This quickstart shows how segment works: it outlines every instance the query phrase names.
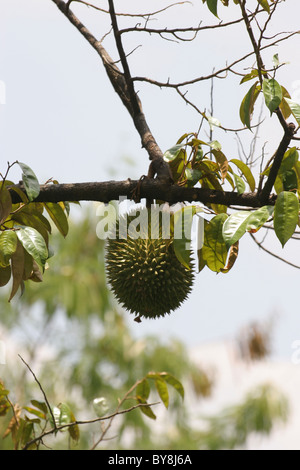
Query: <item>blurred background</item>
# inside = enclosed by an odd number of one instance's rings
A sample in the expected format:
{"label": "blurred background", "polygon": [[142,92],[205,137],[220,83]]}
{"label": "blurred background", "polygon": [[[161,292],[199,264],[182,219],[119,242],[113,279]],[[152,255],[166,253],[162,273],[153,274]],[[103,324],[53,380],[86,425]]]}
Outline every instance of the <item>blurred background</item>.
{"label": "blurred background", "polygon": [[[23,403],[33,397],[40,398],[40,392],[18,356],[20,354],[38,375],[52,402],[68,401],[75,408],[77,418],[93,416],[92,401],[104,396],[113,410],[118,397],[150,370],[170,372],[183,382],[186,392],[184,403],[174,392],[169,411],[159,404],[156,423],[148,420],[137,410],[119,419],[104,447],[117,448],[263,448],[300,449],[298,392],[300,383],[298,289],[299,270],[263,252],[246,236],[241,240],[239,257],[233,269],[223,276],[204,270],[197,277],[192,294],[179,310],[160,320],[137,323],[117,306],[106,285],[104,270],[104,243],[96,237],[97,204],[83,203],[80,208],[71,205],[70,231],[66,241],[57,233],[53,238],[54,257],[50,260],[43,284],[28,286],[23,296],[8,304],[6,291],[1,298],[0,340],[5,347],[5,363],[0,365],[0,378],[11,391],[14,400]],[[148,160],[129,117],[110,85],[97,55],[51,1],[25,0],[0,0],[0,134],[1,172],[6,171],[6,162],[20,161],[30,165],[42,184],[53,176],[59,183],[136,179],[147,172]],[[246,33],[237,26],[227,31],[200,33],[194,41],[182,43],[165,41],[160,38],[132,34],[125,39],[126,50],[131,51],[141,45],[128,59],[133,75],[148,76],[165,82],[170,77],[173,82],[208,74],[248,52],[250,47]],[[184,132],[197,132],[201,118],[171,90],[162,90],[140,82],[137,87],[149,125],[161,148],[167,151]],[[213,82],[214,105],[213,114],[225,127],[240,128],[238,105],[249,88],[239,85],[240,76]],[[278,71],[278,80],[299,101],[299,41],[296,37],[263,54],[266,62],[271,67],[274,52],[287,64]],[[217,21],[200,2],[171,8],[161,14],[155,25],[190,25],[195,18],[212,24]],[[213,137],[222,143],[222,149],[228,158],[236,158],[243,151],[248,155],[252,148],[253,135],[247,131],[237,135],[215,129]],[[276,119],[266,116],[256,140],[256,157],[260,157],[263,148],[267,161],[282,138]],[[101,37],[111,29],[108,18],[83,5],[73,3],[73,9],[97,36]],[[282,4],[281,13],[272,19],[271,32],[297,30],[296,0]],[[297,265],[300,261],[297,241],[290,241],[283,250],[275,237],[268,233],[266,246],[272,251]],[[208,80],[189,90],[189,96],[203,109],[211,109],[211,84]],[[82,432],[80,447],[87,448],[98,431],[96,427]],[[227,22],[237,14],[233,5],[230,9],[220,8],[220,17]],[[112,39],[109,35],[104,43],[113,57],[117,58]],[[140,11],[140,1],[128,1],[126,7],[131,12]],[[146,8],[151,11],[161,8],[162,2],[150,1]],[[21,175],[13,167],[10,178],[18,181]],[[202,140],[208,139],[209,129],[202,128]],[[0,449],[10,445],[7,438],[0,441]],[[251,67],[254,61],[252,57],[241,69]],[[122,2],[116,2],[116,11],[122,10]],[[66,446],[63,438],[54,445]]]}

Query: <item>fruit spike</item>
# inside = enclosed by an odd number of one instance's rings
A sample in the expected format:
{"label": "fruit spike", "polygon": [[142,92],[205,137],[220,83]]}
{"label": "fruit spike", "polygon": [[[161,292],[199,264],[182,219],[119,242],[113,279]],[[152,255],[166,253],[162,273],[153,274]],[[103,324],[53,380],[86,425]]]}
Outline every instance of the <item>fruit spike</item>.
{"label": "fruit spike", "polygon": [[[162,238],[162,223],[161,212],[158,219],[156,212],[160,209],[148,209],[144,208],[139,211],[142,216],[141,220],[145,220],[145,211],[147,211],[146,227],[141,221],[140,228],[140,237],[127,237],[127,239],[119,238],[119,221],[116,222],[116,239],[108,238],[106,250],[106,270],[107,278],[112,290],[120,304],[131,313],[136,314],[136,321],[141,321],[141,317],[150,318],[157,318],[176,310],[187,297],[191,290],[194,279],[194,273],[191,261],[190,265],[191,269],[187,269],[177,258],[174,251],[172,238]],[[130,224],[137,218],[136,214],[130,214],[126,217],[128,231],[131,235]],[[152,219],[159,227],[158,238],[151,238],[154,229],[150,226]]]}

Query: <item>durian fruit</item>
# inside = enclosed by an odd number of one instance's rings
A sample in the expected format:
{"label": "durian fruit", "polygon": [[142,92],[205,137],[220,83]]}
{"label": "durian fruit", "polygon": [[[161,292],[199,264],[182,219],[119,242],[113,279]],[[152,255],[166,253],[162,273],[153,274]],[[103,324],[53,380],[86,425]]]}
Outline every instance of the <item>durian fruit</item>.
{"label": "durian fruit", "polygon": [[[106,250],[106,275],[111,288],[120,304],[131,313],[136,315],[135,321],[141,321],[141,318],[157,318],[177,309],[187,297],[191,290],[194,279],[194,268],[190,258],[190,270],[179,261],[174,252],[172,230],[166,235],[162,227],[163,221],[162,210],[142,208],[138,220],[143,221],[136,225],[137,215],[129,213],[125,218],[117,220],[114,232],[115,238],[108,238]],[[124,236],[124,225],[128,235]]]}

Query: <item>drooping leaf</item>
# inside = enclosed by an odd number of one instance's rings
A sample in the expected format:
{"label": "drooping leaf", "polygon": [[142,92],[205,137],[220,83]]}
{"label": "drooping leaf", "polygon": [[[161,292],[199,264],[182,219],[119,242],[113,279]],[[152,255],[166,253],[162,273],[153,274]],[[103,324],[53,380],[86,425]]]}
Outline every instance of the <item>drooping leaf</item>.
{"label": "drooping leaf", "polygon": [[291,114],[291,110],[289,106],[285,100],[285,98],[291,99],[291,97],[288,91],[282,86],[282,96],[283,98],[279,107],[285,120],[288,119]]}
{"label": "drooping leaf", "polygon": [[274,79],[273,78],[269,79],[266,78],[263,80],[262,89],[265,100],[266,105],[272,114],[280,105],[282,100],[282,88],[280,84]]}
{"label": "drooping leaf", "polygon": [[6,285],[9,281],[11,277],[11,266],[9,265],[5,267],[0,267],[0,287],[2,287]]}
{"label": "drooping leaf", "polygon": [[300,124],[300,104],[299,104],[292,100],[286,97],[284,99],[288,105],[292,113],[298,124],[299,126]]}
{"label": "drooping leaf", "polygon": [[220,272],[224,267],[226,263],[228,250],[224,241],[222,231],[223,225],[227,218],[227,214],[222,213],[217,215],[206,225],[204,235],[204,243],[202,249],[202,256],[205,261],[208,268],[215,272]]}
{"label": "drooping leaf", "polygon": [[23,163],[19,162],[18,163],[22,170],[22,180],[29,200],[32,201],[38,196],[40,191],[40,187],[39,182],[35,174],[31,168],[27,165]]}
{"label": "drooping leaf", "polygon": [[190,252],[191,232],[193,217],[196,213],[202,210],[199,206],[186,206],[179,210],[174,213],[174,239],[173,243],[174,251],[178,259],[183,265],[189,269],[191,269],[190,264]]}
{"label": "drooping leaf", "polygon": [[143,379],[138,385],[136,389],[136,393],[138,397],[139,396],[143,399],[147,400],[150,394],[150,387],[149,383],[147,379]]}
{"label": "drooping leaf", "polygon": [[258,96],[260,91],[260,87],[258,83],[258,81],[256,81],[251,87],[244,97],[240,106],[240,118],[242,123],[248,127],[248,129],[251,129],[251,120],[254,109],[254,105]]}
{"label": "drooping leaf", "polygon": [[276,235],[283,247],[293,234],[297,225],[298,221],[299,213],[299,202],[297,196],[292,192],[282,191],[278,196],[275,204],[274,213],[274,228]]}
{"label": "drooping leaf", "polygon": [[160,379],[156,379],[158,380],[155,380],[155,385],[159,395],[162,401],[166,408],[168,408],[169,404],[169,397],[168,388],[164,380]]}
{"label": "drooping leaf", "polygon": [[229,163],[233,163],[237,166],[244,176],[252,192],[255,191],[255,180],[250,169],[245,163],[238,159],[231,159]]}
{"label": "drooping leaf", "polygon": [[3,232],[0,232],[0,266],[5,267],[9,265],[9,260],[10,262],[11,257],[15,252],[17,248],[17,236],[15,231],[9,230],[7,230]]}
{"label": "drooping leaf", "polygon": [[252,213],[249,211],[237,211],[230,215],[225,221],[223,225],[223,237],[225,242],[228,249],[243,236],[246,231],[248,220]]}
{"label": "drooping leaf", "polygon": [[44,239],[40,233],[35,229],[31,227],[22,228],[16,232],[19,239],[25,249],[43,269],[48,258],[48,250]]}
{"label": "drooping leaf", "polygon": [[184,399],[184,390],[183,386],[179,380],[169,373],[163,372],[159,374],[162,378],[178,392],[182,399]]}
{"label": "drooping leaf", "polygon": [[217,9],[217,4],[218,0],[206,0],[207,5],[209,9],[214,15],[215,16],[218,18]]}
{"label": "drooping leaf", "polygon": [[263,9],[269,13],[270,13],[270,7],[267,0],[257,0],[260,5],[261,5]]}
{"label": "drooping leaf", "polygon": [[11,258],[11,268],[13,280],[13,282],[11,291],[10,296],[8,301],[10,302],[15,295],[21,285],[23,281],[24,263],[24,249],[22,245],[18,239],[17,243],[17,247]]}
{"label": "drooping leaf", "polygon": [[149,406],[146,400],[141,398],[142,397],[137,397],[137,403],[139,404],[146,405],[148,406],[140,406],[139,408],[143,414],[144,414],[151,419],[155,420],[156,419],[156,415],[154,413],[151,408],[151,406]]}
{"label": "drooping leaf", "polygon": [[45,203],[45,207],[48,213],[59,231],[65,238],[68,233],[68,229],[69,229],[67,216],[61,206],[57,203]]}
{"label": "drooping leaf", "polygon": [[228,161],[226,157],[222,151],[213,149],[212,152],[219,166],[222,180],[223,183],[226,177],[228,169]]}
{"label": "drooping leaf", "polygon": [[0,225],[5,221],[11,212],[12,208],[12,202],[10,194],[8,190],[3,183],[0,183]]}
{"label": "drooping leaf", "polygon": [[238,256],[239,246],[239,240],[232,245],[231,246],[229,250],[229,253],[226,265],[221,270],[222,273],[228,273],[235,263]]}
{"label": "drooping leaf", "polygon": [[24,251],[24,265],[23,280],[25,281],[29,279],[30,279],[31,276],[33,271],[33,259],[31,255],[25,250]]}

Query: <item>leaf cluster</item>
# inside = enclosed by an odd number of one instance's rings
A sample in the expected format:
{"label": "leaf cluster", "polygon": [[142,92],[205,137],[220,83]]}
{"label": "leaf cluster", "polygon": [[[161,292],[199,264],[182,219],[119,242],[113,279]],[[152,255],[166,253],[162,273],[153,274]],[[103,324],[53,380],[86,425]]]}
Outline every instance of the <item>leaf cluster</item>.
{"label": "leaf cluster", "polygon": [[[152,409],[154,403],[148,403],[148,399],[150,394],[150,383],[154,384],[160,399],[167,409],[169,405],[169,395],[168,386],[173,387],[183,399],[184,397],[184,390],[180,381],[170,374],[165,372],[160,373],[150,372],[143,379],[139,380],[133,385],[119,402],[114,412],[110,414],[106,414],[107,408],[101,399],[94,399],[94,408],[97,418],[84,421],[77,421],[70,405],[64,402],[60,403],[56,406],[50,407],[44,391],[45,401],[31,400],[30,405],[21,407],[17,404],[13,405],[9,398],[9,390],[5,389],[4,384],[0,381],[0,417],[4,417],[11,411],[13,412],[10,420],[2,437],[4,438],[11,437],[15,450],[21,449],[32,450],[39,450],[41,445],[45,445],[44,440],[46,436],[67,432],[69,438],[72,446],[76,445],[80,438],[80,426],[86,424],[92,424],[96,422],[103,422],[102,431],[95,447],[100,444],[110,427],[114,418],[118,415],[131,412],[138,408],[146,417],[153,419],[157,419]],[[137,404],[126,409],[122,408],[125,402],[133,399]],[[135,392],[134,396],[131,395]]]}
{"label": "leaf cluster", "polygon": [[[19,289],[23,292],[25,281],[42,282],[47,261],[52,254],[48,239],[52,232],[52,227],[48,217],[53,222],[61,234],[65,237],[68,232],[68,219],[69,207],[68,203],[44,203],[34,202],[40,192],[40,184],[33,170],[27,164],[16,162],[9,166],[0,183],[0,287],[4,287],[12,277],[12,286],[9,298],[10,302]],[[18,164],[22,171],[21,187],[13,182],[7,179],[9,170],[14,164]],[[21,202],[17,203],[12,202],[12,192],[17,192]]]}

